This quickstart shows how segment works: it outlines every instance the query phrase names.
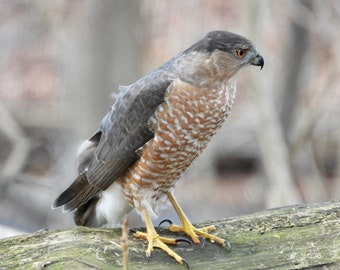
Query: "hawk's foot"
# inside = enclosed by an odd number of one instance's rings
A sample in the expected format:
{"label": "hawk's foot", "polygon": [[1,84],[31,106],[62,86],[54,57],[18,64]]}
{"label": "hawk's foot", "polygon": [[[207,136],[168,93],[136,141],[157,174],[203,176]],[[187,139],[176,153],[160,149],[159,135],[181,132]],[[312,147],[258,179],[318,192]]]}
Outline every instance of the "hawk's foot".
{"label": "hawk's foot", "polygon": [[158,248],[164,251],[170,256],[174,258],[179,264],[186,266],[187,269],[189,269],[189,266],[187,262],[179,255],[170,248],[169,249],[168,245],[178,245],[178,243],[183,242],[187,242],[185,243],[191,244],[191,243],[188,239],[184,238],[174,238],[162,237],[158,234],[154,228],[150,219],[146,211],[144,211],[144,217],[146,225],[147,232],[145,233],[146,232],[135,231],[134,234],[135,237],[144,239],[148,241],[148,246],[146,252],[146,257],[149,262],[150,258],[154,248]]}
{"label": "hawk's foot", "polygon": [[[162,237],[157,234],[159,236],[157,236],[163,243],[173,245],[178,245],[178,243],[183,242],[184,242],[190,245],[192,244],[192,242],[186,238],[172,238]],[[148,234],[144,232],[134,230],[130,230],[133,232],[134,237],[144,239],[148,241]]]}
{"label": "hawk's foot", "polygon": [[[167,222],[171,225],[167,228],[173,232],[182,232],[189,236],[194,243],[199,244],[201,243],[200,239],[206,239],[213,243],[218,243],[223,247],[229,250],[231,249],[231,245],[228,241],[216,236],[208,233],[217,229],[218,227],[214,225],[207,226],[202,228],[198,228],[194,227],[184,213],[172,194],[168,192],[168,197],[179,217],[182,225],[175,225],[169,220],[164,220],[164,222]],[[160,224],[164,223],[162,221]],[[201,245],[204,246],[204,244]]]}
{"label": "hawk's foot", "polygon": [[159,225],[159,226],[164,223],[166,222],[170,224],[168,228],[171,232],[180,232],[184,233],[189,236],[195,244],[201,244],[202,247],[204,247],[205,239],[206,239],[213,243],[215,242],[219,244],[223,247],[225,247],[229,250],[231,249],[231,245],[228,241],[211,234],[209,234],[209,232],[214,231],[218,228],[218,226],[212,225],[200,228],[197,228],[192,225],[188,220],[183,219],[182,221],[182,225],[181,226],[173,224],[172,221],[168,220],[163,220]]}

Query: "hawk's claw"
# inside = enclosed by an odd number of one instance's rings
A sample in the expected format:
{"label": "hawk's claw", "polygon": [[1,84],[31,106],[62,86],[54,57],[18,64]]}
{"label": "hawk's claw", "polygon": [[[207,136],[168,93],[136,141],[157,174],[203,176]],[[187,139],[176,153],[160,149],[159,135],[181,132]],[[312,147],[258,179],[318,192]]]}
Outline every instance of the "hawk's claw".
{"label": "hawk's claw", "polygon": [[193,245],[191,244],[193,243],[189,240],[185,238],[176,238],[175,241],[177,243],[182,242],[184,242],[190,245],[189,246]]}
{"label": "hawk's claw", "polygon": [[183,259],[182,258],[182,262],[188,270],[189,270],[189,264]]}
{"label": "hawk's claw", "polygon": [[224,229],[219,225],[215,225],[214,223],[214,227],[217,229],[222,230]]}
{"label": "hawk's claw", "polygon": [[129,231],[133,233],[136,233],[138,231],[135,229],[130,228]]}
{"label": "hawk's claw", "polygon": [[149,253],[147,251],[146,254],[146,258],[148,263],[150,261],[150,257],[151,257]]}
{"label": "hawk's claw", "polygon": [[158,226],[159,227],[164,223],[169,223],[167,224],[171,225],[174,223],[169,219],[165,219],[161,221]]}
{"label": "hawk's claw", "polygon": [[232,247],[230,242],[227,240],[224,241],[224,242],[226,246],[225,248],[226,248],[228,252],[231,252]]}
{"label": "hawk's claw", "polygon": [[200,236],[198,236],[198,238],[200,241],[200,247],[203,248],[204,248],[206,241],[204,237]]}

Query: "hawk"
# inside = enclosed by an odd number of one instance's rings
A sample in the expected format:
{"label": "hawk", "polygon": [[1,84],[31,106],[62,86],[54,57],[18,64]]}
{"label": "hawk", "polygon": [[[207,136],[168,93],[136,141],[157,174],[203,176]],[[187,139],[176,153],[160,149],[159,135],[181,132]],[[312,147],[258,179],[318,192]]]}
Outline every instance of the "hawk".
{"label": "hawk", "polygon": [[233,106],[236,89],[235,77],[239,70],[249,65],[264,67],[264,60],[252,42],[242,36],[226,31],[211,31],[203,38],[155,70],[128,86],[120,86],[120,91],[109,111],[103,119],[99,128],[94,135],[81,145],[78,154],[78,177],[53,203],[53,208],[63,206],[64,211],[74,211],[74,220],[77,225],[88,226],[114,226],[119,224],[124,216],[135,208],[146,224],[146,233],[138,231],[133,235],[148,241],[146,256],[150,258],[153,248],[157,247],[165,251],[179,263],[188,266],[184,259],[167,246],[171,244],[175,244],[184,239],[162,238],[156,231],[151,220],[157,216],[157,209],[169,200],[181,220],[181,225],[170,224],[169,231],[186,233],[196,245],[206,239],[226,247],[228,242],[209,233],[216,227],[197,228],[193,226],[176,201],[173,191],[176,183],[183,173],[199,155],[223,123]]}

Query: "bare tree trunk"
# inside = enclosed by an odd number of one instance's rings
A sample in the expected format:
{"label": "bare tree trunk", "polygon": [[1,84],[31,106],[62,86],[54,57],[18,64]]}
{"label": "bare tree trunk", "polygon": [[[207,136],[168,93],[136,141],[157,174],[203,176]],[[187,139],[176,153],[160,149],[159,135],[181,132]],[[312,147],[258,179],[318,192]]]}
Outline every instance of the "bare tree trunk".
{"label": "bare tree trunk", "polygon": [[56,29],[56,50],[60,53],[62,76],[63,85],[62,102],[64,125],[67,131],[67,136],[64,140],[68,150],[62,159],[64,161],[63,166],[64,177],[61,177],[57,192],[66,186],[61,182],[70,183],[75,172],[75,155],[77,146],[84,140],[90,137],[98,128],[102,119],[114,101],[111,97],[112,92],[118,92],[118,84],[128,84],[136,80],[140,75],[142,68],[143,44],[142,35],[139,31],[141,17],[139,10],[139,1],[113,1],[109,0],[99,1],[87,0],[73,3],[70,8],[75,13],[68,17],[69,22],[62,24],[69,26]]}
{"label": "bare tree trunk", "polygon": [[140,35],[137,28],[140,23],[139,5],[138,1],[127,1],[122,0],[116,1],[104,0],[106,1],[79,1],[76,13],[73,17],[69,29],[64,29],[64,36],[68,42],[63,44],[63,65],[65,69],[64,76],[65,80],[64,93],[65,118],[69,127],[76,135],[76,139],[85,139],[93,133],[99,125],[101,120],[113,102],[110,96],[112,92],[118,92],[118,84],[125,84],[133,82],[141,73],[142,59]]}
{"label": "bare tree trunk", "polygon": [[[292,126],[295,120],[294,117],[296,114],[296,108],[299,98],[299,84],[304,63],[303,64],[304,57],[308,54],[309,48],[308,46],[309,42],[309,31],[302,25],[291,19],[290,31],[291,35],[289,45],[284,55],[286,56],[284,60],[285,65],[289,66],[283,74],[282,87],[282,96],[280,104],[281,108],[280,117],[282,125],[282,129],[284,133],[286,141],[289,142],[290,132],[292,130]],[[313,1],[299,0],[297,4],[310,9]],[[306,25],[309,25],[304,16],[302,20],[306,21]],[[290,63],[294,63],[294,65],[290,65]]]}
{"label": "bare tree trunk", "polygon": [[[253,88],[250,92],[255,105],[258,111],[258,121],[256,131],[262,155],[263,164],[269,183],[269,187],[267,201],[267,207],[277,207],[277,206],[293,204],[301,202],[299,195],[296,190],[292,176],[291,167],[289,156],[289,151],[284,136],[284,132],[282,124],[279,118],[279,113],[275,104],[274,99],[272,85],[265,85],[262,76],[255,76],[254,72],[250,71],[252,75],[252,82]],[[250,21],[255,20],[257,12],[259,7],[252,2],[248,2],[248,13]],[[249,33],[255,33],[256,29],[251,28],[257,24],[251,22],[249,25]]]}

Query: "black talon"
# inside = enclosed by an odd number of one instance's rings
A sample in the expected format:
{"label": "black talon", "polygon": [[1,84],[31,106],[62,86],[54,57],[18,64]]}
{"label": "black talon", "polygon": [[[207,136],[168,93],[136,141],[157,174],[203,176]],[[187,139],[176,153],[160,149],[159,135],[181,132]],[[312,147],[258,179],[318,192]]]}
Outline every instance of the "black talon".
{"label": "black talon", "polygon": [[189,270],[189,264],[183,259],[182,258],[182,262],[188,270]]}
{"label": "black talon", "polygon": [[175,241],[177,243],[181,242],[185,242],[186,243],[190,246],[192,245],[192,242],[189,240],[185,238],[176,238]]}
{"label": "black talon", "polygon": [[206,241],[204,237],[200,236],[198,236],[198,238],[200,241],[200,246],[202,249],[205,245]]}
{"label": "black talon", "polygon": [[146,257],[148,263],[150,261],[150,257],[151,257],[146,251]]}
{"label": "black talon", "polygon": [[135,229],[130,228],[129,231],[133,233],[136,233],[138,231]]}
{"label": "black talon", "polygon": [[159,223],[158,227],[159,227],[164,223],[169,223],[169,225],[172,225],[174,223],[169,219],[165,219]]}
{"label": "black talon", "polygon": [[214,225],[216,229],[223,230],[223,228],[219,225]]}
{"label": "black talon", "polygon": [[230,242],[226,240],[223,242],[226,244],[226,248],[228,252],[231,252],[232,246]]}

